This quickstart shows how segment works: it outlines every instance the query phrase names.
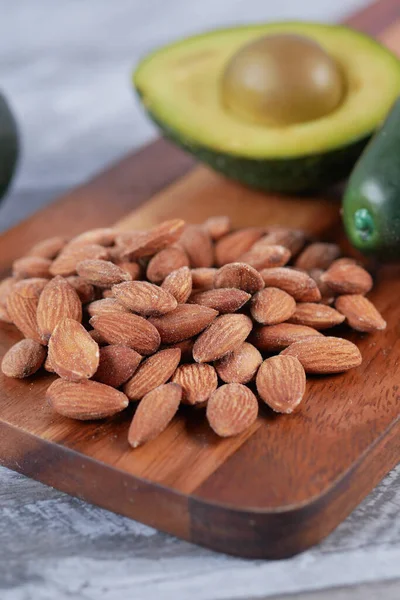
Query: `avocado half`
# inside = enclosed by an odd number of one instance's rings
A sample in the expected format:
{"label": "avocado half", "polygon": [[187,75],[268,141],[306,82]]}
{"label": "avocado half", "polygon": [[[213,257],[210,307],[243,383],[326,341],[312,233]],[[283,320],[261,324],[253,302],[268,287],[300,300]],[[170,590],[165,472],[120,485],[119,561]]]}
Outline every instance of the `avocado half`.
{"label": "avocado half", "polygon": [[[346,27],[299,22],[285,22],[247,26],[218,30],[188,38],[156,50],[141,61],[134,74],[134,85],[148,114],[166,136],[218,171],[233,179],[260,189],[283,192],[304,192],[332,184],[346,177],[375,129],[384,118],[400,91],[400,62],[392,53],[370,37]],[[220,100],[220,80],[225,67],[234,54],[244,45],[264,35],[274,33],[293,33],[308,36],[321,45],[339,64],[345,76],[347,91],[344,99],[337,109],[325,116],[312,121],[281,127],[270,127],[244,121],[225,109]]]}
{"label": "avocado half", "polygon": [[4,195],[12,179],[17,161],[18,155],[18,135],[16,122],[9,106],[5,98],[0,91],[0,198]]}

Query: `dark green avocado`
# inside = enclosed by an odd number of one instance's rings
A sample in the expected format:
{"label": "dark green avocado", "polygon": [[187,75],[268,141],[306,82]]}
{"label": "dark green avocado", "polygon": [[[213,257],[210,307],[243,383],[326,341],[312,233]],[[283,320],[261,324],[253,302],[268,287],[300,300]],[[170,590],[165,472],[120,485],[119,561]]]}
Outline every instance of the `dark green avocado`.
{"label": "dark green avocado", "polygon": [[374,255],[383,260],[400,259],[400,100],[398,98],[382,126],[374,136],[357,163],[350,177],[343,199],[343,220],[347,235],[350,241],[357,249],[366,254]]}
{"label": "dark green avocado", "polygon": [[4,195],[11,181],[15,168],[17,162],[19,145],[17,128],[15,119],[4,97],[0,91],[0,198]]}

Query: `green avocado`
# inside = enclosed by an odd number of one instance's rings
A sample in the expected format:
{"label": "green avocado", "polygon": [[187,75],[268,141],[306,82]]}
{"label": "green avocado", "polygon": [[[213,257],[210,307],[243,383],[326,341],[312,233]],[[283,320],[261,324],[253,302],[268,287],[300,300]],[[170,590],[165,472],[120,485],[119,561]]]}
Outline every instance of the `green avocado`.
{"label": "green avocado", "polygon": [[363,253],[373,255],[384,260],[400,259],[400,99],[398,99],[381,127],[372,139],[359,159],[351,175],[344,195],[342,209],[343,220],[347,235],[351,243]]}
{"label": "green avocado", "polygon": [[[134,74],[134,85],[147,112],[165,135],[206,163],[229,177],[260,189],[290,193],[307,191],[331,184],[346,177],[377,126],[384,118],[400,91],[400,62],[391,52],[366,35],[346,27],[313,23],[285,22],[236,27],[202,34],[171,44],[153,52],[141,61]],[[314,120],[277,127],[245,121],[225,108],[221,98],[221,80],[228,64],[237,51],[247,44],[268,34],[291,34],[304,36],[315,41],[336,61],[345,77],[346,87],[344,100],[331,112]]]}
{"label": "green avocado", "polygon": [[11,181],[15,168],[18,156],[18,135],[16,122],[10,109],[3,95],[0,92],[0,198],[4,195]]}

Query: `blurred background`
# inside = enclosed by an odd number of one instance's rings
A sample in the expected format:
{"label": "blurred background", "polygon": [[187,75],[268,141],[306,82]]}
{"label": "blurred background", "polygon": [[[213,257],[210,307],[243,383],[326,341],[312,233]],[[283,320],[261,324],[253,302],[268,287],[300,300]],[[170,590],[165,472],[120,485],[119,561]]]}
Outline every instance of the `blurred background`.
{"label": "blurred background", "polygon": [[214,27],[258,21],[292,19],[337,21],[368,4],[369,0],[203,0],[27,0],[0,0],[0,87],[11,104],[19,125],[22,144],[22,153],[17,174],[10,191],[0,207],[0,230],[6,229],[67,189],[85,180],[125,153],[150,141],[158,134],[144,116],[130,86],[131,71],[139,59],[151,49],[180,37]]}

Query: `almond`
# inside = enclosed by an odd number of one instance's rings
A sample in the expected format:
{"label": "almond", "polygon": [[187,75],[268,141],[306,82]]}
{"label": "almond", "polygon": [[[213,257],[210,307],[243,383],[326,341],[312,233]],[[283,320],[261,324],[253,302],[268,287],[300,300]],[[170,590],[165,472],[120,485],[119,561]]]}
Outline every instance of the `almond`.
{"label": "almond", "polygon": [[91,378],[97,370],[99,362],[99,347],[82,325],[75,320],[69,318],[65,318],[57,324],[49,340],[48,349],[50,362],[55,372],[61,377],[71,381],[78,381]]}
{"label": "almond", "polygon": [[51,260],[45,258],[33,256],[27,256],[14,261],[12,269],[13,271],[13,276],[18,279],[35,278],[50,278],[50,274],[49,270],[52,263]]}
{"label": "almond", "polygon": [[217,241],[222,237],[228,234],[231,230],[231,219],[227,216],[214,216],[216,217],[211,217],[206,220],[203,225],[205,229],[208,233],[213,241]]}
{"label": "almond", "polygon": [[214,361],[237,349],[245,340],[251,331],[252,327],[252,322],[250,318],[245,315],[239,314],[227,314],[216,318],[206,330],[197,339],[193,348],[193,357],[195,361],[201,363]]}
{"label": "almond", "polygon": [[94,244],[88,244],[86,245],[74,245],[65,247],[64,249],[52,263],[50,268],[50,272],[52,276],[60,275],[65,277],[76,274],[76,268],[77,264],[84,260],[94,259],[105,260],[108,258],[108,253],[107,249],[100,245]]}
{"label": "almond", "polygon": [[184,266],[172,272],[164,279],[161,288],[172,295],[180,305],[185,303],[188,299],[192,291],[192,277],[190,269],[186,266]]}
{"label": "almond", "polygon": [[191,296],[190,301],[192,303],[207,306],[216,310],[220,313],[230,313],[235,312],[244,306],[244,304],[250,300],[251,295],[246,292],[245,291],[233,288],[219,288],[195,293]]}
{"label": "almond", "polygon": [[108,341],[97,331],[94,329],[90,330],[88,330],[88,332],[91,337],[99,346],[103,346],[108,345]]}
{"label": "almond", "polygon": [[99,315],[114,313],[129,313],[129,310],[117,300],[114,298],[107,298],[94,301],[87,305],[86,309],[91,317]]}
{"label": "almond", "polygon": [[17,282],[13,288],[16,291],[25,297],[34,297],[38,298],[42,292],[45,286],[49,283],[49,279],[45,278],[37,278],[35,277],[22,280]]}
{"label": "almond", "polygon": [[78,275],[93,285],[103,288],[107,288],[119,283],[126,281],[131,281],[131,275],[110,261],[95,259],[87,259],[77,263],[76,268]]}
{"label": "almond", "polygon": [[135,401],[139,400],[149,392],[155,388],[167,382],[173,374],[179,363],[181,356],[181,350],[177,348],[172,348],[159,351],[145,360],[139,367],[131,379],[125,384],[124,391],[130,400]]}
{"label": "almond", "polygon": [[59,253],[63,249],[67,242],[67,238],[60,236],[55,236],[39,242],[33,246],[32,246],[27,255],[32,256],[40,257],[48,259],[54,259]]}
{"label": "almond", "polygon": [[197,291],[201,290],[203,291],[208,290],[214,288],[214,279],[217,272],[217,268],[199,268],[191,270],[192,279],[192,283],[193,289]]}
{"label": "almond", "polygon": [[245,342],[234,351],[226,355],[222,358],[214,363],[218,375],[225,383],[238,383],[245,384],[252,380],[256,373],[258,368],[262,362],[262,357],[260,353],[252,344]]}
{"label": "almond", "polygon": [[214,250],[211,238],[207,231],[202,227],[198,225],[187,225],[182,234],[179,240],[179,244],[183,247],[189,259],[191,268],[203,268],[212,267],[214,260]]}
{"label": "almond", "polygon": [[267,236],[264,239],[264,243],[268,243],[272,245],[281,245],[290,250],[292,256],[296,255],[301,250],[305,243],[306,240],[305,231],[279,226],[273,226],[269,228]]}
{"label": "almond", "polygon": [[0,282],[0,305],[5,306],[6,306],[8,296],[11,292],[16,284],[16,280],[12,277],[7,277]]}
{"label": "almond", "polygon": [[131,378],[139,365],[142,357],[134,350],[126,346],[120,345],[111,345],[100,348],[100,356],[99,365],[94,377],[95,380],[106,385],[117,388],[124,384],[127,380]]}
{"label": "almond", "polygon": [[111,313],[92,317],[89,322],[101,335],[101,336],[111,344],[119,344],[126,345],[132,348],[142,355],[150,355],[157,351],[160,345],[160,336],[156,328],[148,321],[140,316],[129,313],[125,314],[121,317],[120,313],[111,314]]}
{"label": "almond", "polygon": [[6,353],[3,358],[1,368],[4,375],[14,378],[24,378],[29,376],[36,372],[42,365],[46,357],[46,349],[38,342],[31,339],[23,339],[12,346]]}
{"label": "almond", "polygon": [[95,291],[94,286],[86,281],[82,278],[78,276],[70,276],[66,278],[68,282],[76,291],[83,305],[92,302],[95,298]]}
{"label": "almond", "polygon": [[294,409],[298,406],[304,397],[306,386],[306,376],[304,368],[300,362],[296,357],[279,355],[265,360],[261,365],[258,371],[256,381],[257,391],[262,400],[274,411],[280,413],[292,413]]}
{"label": "almond", "polygon": [[7,312],[13,323],[23,334],[26,338],[30,338],[40,343],[41,343],[41,336],[38,331],[36,314],[39,297],[33,293],[32,288],[26,288],[16,289],[17,285],[7,298]]}
{"label": "almond", "polygon": [[[124,244],[125,248],[121,255],[121,258],[130,260],[148,256],[152,256],[167,247],[175,243],[180,237],[185,225],[184,221],[180,219],[172,219],[174,220],[165,221],[146,232],[135,232],[128,243]],[[117,242],[122,241],[117,239]]]}
{"label": "almond", "polygon": [[68,245],[71,249],[72,246],[79,246],[90,245],[94,244],[102,246],[110,246],[114,243],[116,236],[118,232],[111,228],[99,228],[95,229],[89,230],[78,235],[71,240]]}
{"label": "almond", "polygon": [[249,339],[259,350],[266,352],[274,352],[282,350],[294,343],[302,339],[315,336],[323,336],[320,332],[310,327],[285,323],[271,326],[265,326],[254,329]]}
{"label": "almond", "polygon": [[102,291],[102,298],[105,299],[111,298],[115,299],[113,293],[111,289],[106,289]]}
{"label": "almond", "polygon": [[129,402],[126,396],[121,392],[109,386],[93,381],[87,381],[79,383],[73,383],[62,379],[58,379],[49,386],[46,393],[46,397],[53,409],[58,413],[66,417],[79,420],[88,420],[101,419],[113,416],[123,410],[128,406]]}
{"label": "almond", "polygon": [[215,246],[215,252],[216,262],[219,267],[229,263],[236,262],[240,256],[249,250],[257,240],[261,238],[265,233],[265,228],[257,227],[250,227],[236,231],[235,231],[225,236],[218,240]]}
{"label": "almond", "polygon": [[332,307],[321,304],[313,303],[298,303],[295,311],[289,319],[290,324],[291,323],[308,326],[318,330],[327,329],[342,323],[345,319],[344,315],[343,315]]}
{"label": "almond", "polygon": [[131,446],[135,448],[155,438],[164,431],[175,415],[178,409],[181,400],[182,392],[180,386],[174,383],[170,383],[160,386],[149,392],[141,401],[136,411],[128,433],[128,441]]}
{"label": "almond", "polygon": [[343,372],[360,365],[362,361],[360,352],[356,345],[349,341],[341,338],[320,336],[306,339],[294,343],[283,351],[281,355],[288,355],[297,357],[307,373],[322,374]]}
{"label": "almond", "polygon": [[340,248],[337,244],[331,243],[316,242],[311,244],[303,250],[296,260],[295,263],[295,267],[307,271],[314,269],[327,269],[331,264],[335,260],[339,257],[341,253]]}
{"label": "almond", "polygon": [[320,302],[324,304],[333,304],[335,297],[333,292],[325,282],[321,281],[321,277],[325,271],[321,269],[310,269],[309,274],[316,282],[321,294],[321,298]]}
{"label": "almond", "polygon": [[371,275],[364,269],[357,264],[351,263],[334,261],[327,271],[320,277],[321,281],[327,284],[332,291],[337,294],[359,294],[363,295],[367,293],[372,289],[373,283]]}
{"label": "almond", "polygon": [[338,311],[344,315],[350,327],[358,331],[365,332],[371,332],[385,329],[387,324],[376,308],[368,299],[361,295],[353,294],[351,295],[343,295],[338,297],[335,305]]}
{"label": "almond", "polygon": [[252,294],[260,290],[264,287],[264,282],[259,272],[248,264],[236,262],[238,263],[235,263],[226,264],[218,270],[215,276],[214,283],[214,288],[235,288],[240,289],[248,293]]}
{"label": "almond", "polygon": [[194,338],[191,338],[184,340],[168,347],[170,349],[179,349],[181,352],[181,358],[180,360],[182,363],[193,362],[193,356],[192,354],[194,342]]}
{"label": "almond", "polygon": [[47,356],[43,366],[46,371],[50,373],[55,373],[55,372],[48,355]]}
{"label": "almond", "polygon": [[192,364],[183,364],[177,369],[172,377],[172,382],[179,384],[182,389],[182,402],[189,405],[202,404],[207,401],[211,393],[215,391],[218,385],[218,380],[216,371],[211,365],[203,364]]}
{"label": "almond", "polygon": [[251,314],[254,320],[260,323],[268,325],[274,325],[288,320],[294,313],[296,309],[296,302],[288,293],[278,288],[270,287],[257,292],[252,298],[250,308]]}
{"label": "almond", "polygon": [[193,304],[181,304],[173,311],[160,317],[152,317],[149,320],[157,329],[160,334],[162,343],[165,344],[171,344],[179,342],[185,339],[190,338],[204,330],[215,318],[218,314],[217,311],[207,307]]}
{"label": "almond", "polygon": [[40,296],[37,309],[37,321],[38,329],[41,335],[42,343],[47,343],[52,333],[59,322],[66,318],[74,319],[80,323],[82,319],[82,305],[78,295],[74,288],[61,276],[58,276],[47,283]]}
{"label": "almond", "polygon": [[286,247],[279,245],[272,245],[266,242],[264,237],[262,238],[254,244],[249,251],[241,255],[238,260],[248,264],[258,270],[266,268],[280,267],[286,265],[290,259],[291,253]]}
{"label": "almond", "polygon": [[275,287],[287,292],[297,301],[312,302],[318,302],[321,298],[321,294],[315,281],[307,273],[286,267],[279,267],[277,268],[265,269],[261,271],[261,275],[266,287]]}
{"label": "almond", "polygon": [[131,310],[143,316],[156,316],[163,315],[172,311],[177,308],[177,302],[173,295],[156,285],[145,281],[132,281],[113,286],[112,290],[114,297],[126,307]]}
{"label": "almond", "polygon": [[141,279],[142,274],[142,270],[140,265],[138,263],[134,262],[124,261],[122,260],[118,260],[114,263],[124,271],[130,275],[130,279],[133,280],[137,280]]}
{"label": "almond", "polygon": [[170,273],[179,269],[182,267],[189,267],[189,260],[185,251],[178,247],[172,246],[162,250],[152,257],[148,265],[146,274],[149,281],[160,284]]}
{"label": "almond", "polygon": [[4,323],[8,323],[12,324],[13,322],[9,313],[6,305],[4,305],[0,304],[0,321]]}
{"label": "almond", "polygon": [[258,412],[258,403],[256,398],[252,391],[244,385],[236,383],[229,383],[221,386],[212,394],[208,401],[206,414],[208,422],[216,434],[221,437],[228,437],[238,435],[253,425],[257,418]]}

